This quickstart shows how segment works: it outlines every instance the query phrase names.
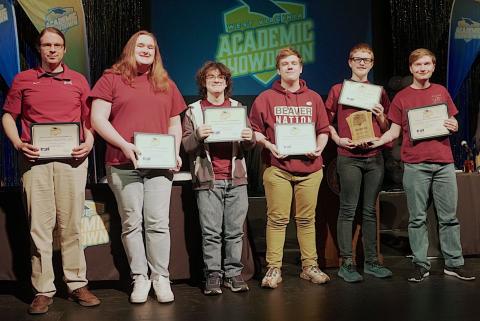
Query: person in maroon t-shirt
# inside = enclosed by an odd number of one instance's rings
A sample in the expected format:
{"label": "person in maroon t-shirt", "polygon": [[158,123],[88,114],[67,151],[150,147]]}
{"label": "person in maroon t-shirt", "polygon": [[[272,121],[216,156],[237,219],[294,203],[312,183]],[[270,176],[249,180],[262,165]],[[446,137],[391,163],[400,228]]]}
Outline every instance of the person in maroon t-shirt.
{"label": "person in maroon t-shirt", "polygon": [[[173,174],[181,165],[179,150],[182,132],[180,114],[186,107],[183,98],[163,66],[157,42],[153,34],[145,31],[139,31],[130,37],[123,50],[119,59],[98,81],[92,91],[92,125],[107,142],[106,159],[107,181],[116,198],[122,225],[122,240],[128,259],[134,284],[130,299],[131,303],[142,303],[146,301],[152,285],[158,301],[162,303],[174,301],[174,297],[170,285],[168,266],[170,253],[169,211]],[[134,142],[134,132],[175,135],[177,167],[170,170],[164,169],[137,169],[137,158],[140,153]],[[145,244],[143,233],[143,225],[145,232]]]}
{"label": "person in maroon t-shirt", "polygon": [[[391,271],[381,265],[377,260],[376,245],[376,225],[377,225],[375,204],[383,181],[384,163],[381,148],[371,149],[356,145],[351,140],[352,136],[346,118],[360,109],[344,105],[338,103],[343,84],[336,84],[331,88],[326,103],[326,108],[330,115],[332,123],[336,120],[338,131],[332,126],[330,127],[332,140],[338,145],[337,171],[340,179],[340,206],[337,225],[337,237],[342,263],[337,274],[348,282],[359,282],[364,279],[357,271],[352,259],[352,225],[360,196],[362,196],[362,233],[365,256],[364,272],[380,278],[388,277],[392,275]],[[356,45],[350,50],[348,64],[352,71],[351,81],[368,83],[368,74],[373,66],[374,56],[371,46],[361,43]],[[381,100],[372,110],[372,125],[377,138],[388,129],[388,121],[384,112],[387,112],[390,102],[386,92],[382,90]]]}
{"label": "person in maroon t-shirt", "polygon": [[[240,103],[230,98],[232,87],[231,72],[223,63],[208,61],[197,73],[197,82],[202,99],[190,104],[183,121],[183,145],[191,160],[191,166],[192,178],[196,194],[203,239],[202,245],[206,279],[204,290],[205,295],[212,295],[221,294],[222,273],[224,276],[223,284],[234,292],[241,292],[250,290],[241,275],[243,267],[241,263],[243,228],[248,209],[247,180],[247,173],[245,161],[245,151],[255,146],[255,139],[251,128],[246,128],[241,131],[241,141],[208,143],[204,141],[213,133],[211,125],[204,124],[203,111],[206,107],[226,107],[233,108]],[[224,244],[224,259],[222,265],[222,244]]]}
{"label": "person in maroon t-shirt", "polygon": [[439,236],[442,253],[445,261],[444,273],[465,280],[472,280],[476,278],[463,268],[464,262],[460,240],[460,226],[456,214],[458,194],[455,171],[449,137],[445,136],[413,140],[409,128],[408,113],[411,109],[436,105],[447,105],[448,119],[444,120],[443,125],[449,132],[454,133],[458,131],[458,123],[454,117],[458,112],[447,90],[443,86],[429,82],[434,71],[436,60],[435,56],[430,50],[421,48],[413,51],[409,57],[409,67],[413,77],[413,83],[408,87],[398,92],[391,104],[388,116],[392,123],[391,128],[377,141],[371,147],[375,148],[389,142],[403,134],[401,157],[404,164],[403,186],[406,194],[409,212],[409,222],[408,229],[410,246],[413,253],[414,270],[408,280],[412,282],[420,282],[429,276],[430,264],[427,257],[428,243],[428,234],[426,222],[429,199],[433,196],[439,225]]}
{"label": "person in maroon t-shirt", "polygon": [[[305,81],[299,78],[303,68],[302,58],[299,52],[291,48],[285,48],[280,50],[276,58],[277,72],[280,76],[280,80],[275,81],[272,88],[261,93],[254,102],[250,114],[250,120],[258,142],[264,147],[263,154],[267,167],[263,175],[263,179],[267,204],[267,221],[266,234],[267,248],[266,259],[268,269],[262,281],[262,287],[276,288],[282,280],[281,273],[286,227],[289,222],[293,198],[295,202],[295,218],[297,229],[297,235],[301,252],[302,270],[300,277],[317,284],[329,282],[329,277],[319,269],[317,259],[315,227],[315,212],[319,188],[323,175],[321,154],[328,140],[329,122],[322,99],[318,94],[308,88]],[[308,123],[314,124],[316,149],[303,155],[296,155],[288,156],[280,154],[276,145],[275,124],[301,124]]]}
{"label": "person in maroon t-shirt", "polygon": [[[81,219],[84,211],[85,191],[88,163],[87,157],[93,146],[93,136],[89,123],[89,108],[86,102],[90,87],[84,76],[68,68],[62,61],[66,50],[65,37],[61,31],[53,27],[49,27],[40,32],[37,45],[40,53],[41,63],[39,67],[21,72],[16,76],[5,101],[2,122],[6,134],[18,151],[23,154],[22,183],[26,199],[32,245],[32,274],[31,279],[36,295],[28,310],[32,314],[45,314],[53,302],[53,297],[56,291],[54,283],[54,271],[52,263],[52,254],[53,230],[57,222],[60,239],[64,277],[69,293],[69,297],[84,306],[95,306],[101,303],[87,288],[86,269],[84,250],[81,244]],[[80,123],[82,143],[71,151],[71,158],[59,159],[40,158],[40,149],[31,142],[30,125],[36,123],[59,123],[62,122]],[[19,117],[22,129],[21,137],[19,136],[15,120]]]}

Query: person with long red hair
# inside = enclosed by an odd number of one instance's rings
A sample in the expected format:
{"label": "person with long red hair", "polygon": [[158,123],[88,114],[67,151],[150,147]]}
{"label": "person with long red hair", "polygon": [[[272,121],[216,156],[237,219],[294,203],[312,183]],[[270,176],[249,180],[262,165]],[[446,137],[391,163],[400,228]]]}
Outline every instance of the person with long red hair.
{"label": "person with long red hair", "polygon": [[[181,168],[181,159],[178,154],[182,135],[180,114],[186,107],[182,96],[164,68],[155,35],[146,31],[139,31],[129,38],[118,61],[109,69],[105,71],[92,90],[92,126],[107,142],[106,157],[106,167],[108,183],[116,198],[122,226],[122,240],[127,256],[133,280],[133,290],[130,296],[130,303],[142,303],[146,301],[152,284],[158,301],[162,303],[174,301],[174,296],[171,290],[168,269],[170,253],[169,212],[170,197],[174,172]],[[165,134],[175,135],[177,166],[169,170],[157,169],[137,169],[137,157],[140,153],[133,141],[134,132]]]}

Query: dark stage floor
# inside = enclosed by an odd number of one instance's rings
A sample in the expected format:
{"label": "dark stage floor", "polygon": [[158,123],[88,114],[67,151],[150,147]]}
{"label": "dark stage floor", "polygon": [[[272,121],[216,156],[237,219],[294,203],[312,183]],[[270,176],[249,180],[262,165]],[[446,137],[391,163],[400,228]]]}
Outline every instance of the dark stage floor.
{"label": "dark stage floor", "polygon": [[[435,321],[478,320],[480,288],[480,280],[467,282],[443,275],[442,260],[433,260],[432,275],[420,284],[412,284],[406,281],[411,268],[410,259],[399,256],[386,257],[386,265],[393,270],[394,276],[387,280],[379,280],[366,275],[364,283],[348,284],[336,276],[337,269],[325,270],[332,278],[331,282],[325,285],[314,285],[298,277],[299,267],[290,261],[283,269],[284,282],[275,290],[260,289],[258,280],[250,280],[250,292],[238,294],[234,294],[225,289],[224,294],[216,297],[205,297],[198,287],[184,282],[175,283],[172,288],[175,294],[175,302],[170,304],[158,304],[152,294],[146,304],[134,305],[128,303],[128,286],[120,282],[92,283],[91,288],[102,299],[102,304],[96,308],[84,308],[57,296],[48,314],[40,316],[30,316],[26,312],[30,299],[29,290],[14,283],[0,282],[0,321],[42,320],[55,321],[107,321],[120,320],[124,321],[143,320],[199,321],[208,320],[260,320],[291,321],[316,320],[321,321],[362,320],[408,320]],[[480,271],[480,258],[468,258],[465,263],[473,271]]]}

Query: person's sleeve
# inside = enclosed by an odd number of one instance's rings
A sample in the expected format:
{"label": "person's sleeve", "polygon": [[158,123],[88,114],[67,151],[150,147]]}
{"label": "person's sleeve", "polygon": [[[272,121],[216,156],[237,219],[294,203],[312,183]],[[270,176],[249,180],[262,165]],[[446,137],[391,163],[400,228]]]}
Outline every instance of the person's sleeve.
{"label": "person's sleeve", "polygon": [[21,76],[17,75],[14,79],[11,87],[8,92],[5,102],[3,106],[3,111],[11,114],[17,116],[21,114],[22,108],[23,90],[20,78]]}
{"label": "person's sleeve", "polygon": [[387,115],[389,111],[390,105],[391,103],[387,93],[384,88],[383,90],[382,88],[381,100],[380,102],[384,109],[384,114]]}
{"label": "person's sleeve", "polygon": [[330,90],[325,103],[325,106],[329,120],[330,123],[333,123],[333,121],[338,109],[338,98],[335,92],[335,88],[333,86]]}
{"label": "person's sleeve", "polygon": [[250,113],[249,120],[253,131],[259,132],[263,134],[265,134],[265,127],[263,115],[262,110],[265,109],[265,102],[262,96],[258,96],[255,100],[252,106]]}
{"label": "person's sleeve", "polygon": [[182,142],[184,149],[187,153],[192,153],[196,151],[199,147],[201,143],[197,140],[197,139],[193,122],[191,118],[191,111],[187,110],[182,122]]}
{"label": "person's sleeve", "polygon": [[183,97],[175,83],[172,81],[170,81],[169,88],[168,90],[171,90],[172,104],[171,112],[169,117],[173,117],[178,115],[182,113],[186,108],[186,104]]}
{"label": "person's sleeve", "polygon": [[[254,133],[252,136],[252,139],[247,141],[248,140],[245,140],[241,141],[241,145],[244,151],[249,150],[253,149],[253,148],[256,144],[256,139]],[[248,118],[247,119],[247,127],[251,128],[251,124]]]}
{"label": "person's sleeve", "polygon": [[114,74],[110,73],[104,73],[101,78],[97,81],[90,94],[88,101],[98,98],[109,102],[113,102],[114,92]]}
{"label": "person's sleeve", "polygon": [[444,88],[445,93],[447,100],[448,113],[451,118],[451,116],[455,116],[458,114],[458,110],[450,95],[446,89]]}
{"label": "person's sleeve", "polygon": [[329,124],[330,126],[329,118],[328,118],[325,106],[321,97],[318,94],[317,99],[317,114],[316,131],[316,135],[318,135],[322,133],[328,134],[330,133]]}
{"label": "person's sleeve", "polygon": [[81,88],[80,86],[81,94],[81,109],[82,119],[87,125],[87,127],[90,127],[90,121],[91,101],[88,99],[90,95],[90,87],[86,79],[82,76],[81,79]]}
{"label": "person's sleeve", "polygon": [[402,126],[402,113],[400,104],[399,100],[397,96],[395,96],[391,104],[389,105],[388,118],[390,121],[398,125]]}

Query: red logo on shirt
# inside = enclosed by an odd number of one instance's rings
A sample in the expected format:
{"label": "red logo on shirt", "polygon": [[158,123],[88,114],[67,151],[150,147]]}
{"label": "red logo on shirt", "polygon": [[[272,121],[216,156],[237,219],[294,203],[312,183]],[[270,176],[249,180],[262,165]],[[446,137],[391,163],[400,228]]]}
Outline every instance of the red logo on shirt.
{"label": "red logo on shirt", "polygon": [[432,103],[436,104],[437,103],[441,103],[443,99],[442,98],[442,94],[435,94],[433,95],[432,96]]}

